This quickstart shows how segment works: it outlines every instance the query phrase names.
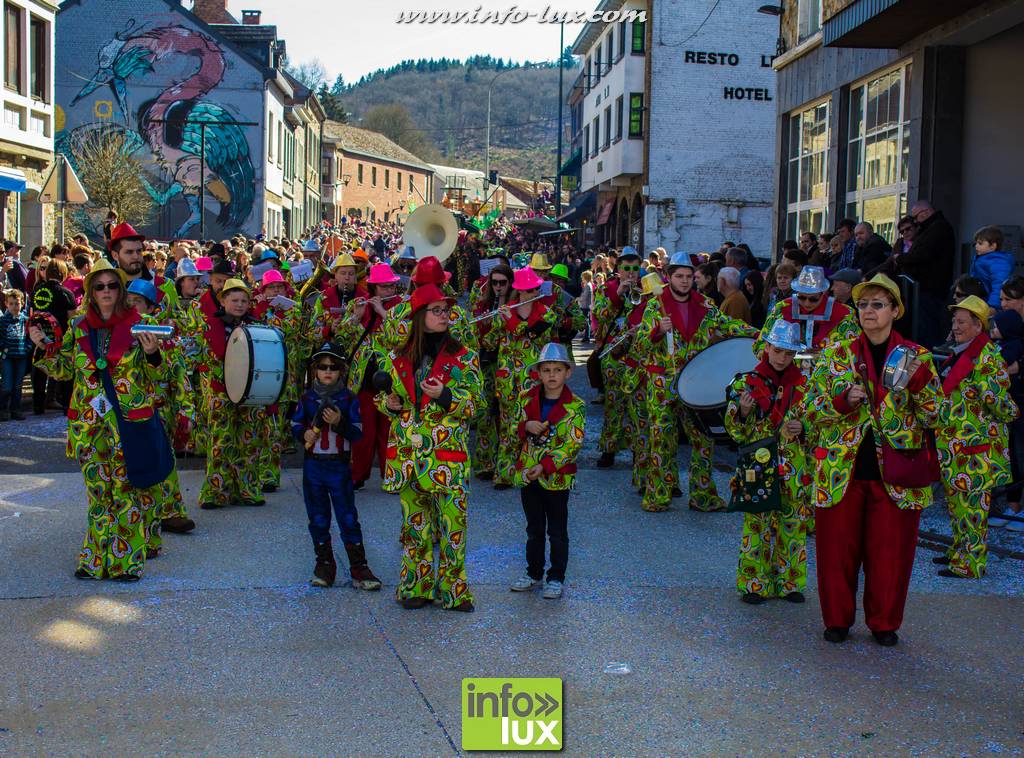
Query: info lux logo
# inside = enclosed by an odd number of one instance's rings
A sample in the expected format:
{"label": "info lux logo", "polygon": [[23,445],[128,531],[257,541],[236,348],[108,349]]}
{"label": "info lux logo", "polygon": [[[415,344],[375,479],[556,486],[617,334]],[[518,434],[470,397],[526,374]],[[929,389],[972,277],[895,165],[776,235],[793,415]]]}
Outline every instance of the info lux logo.
{"label": "info lux logo", "polygon": [[541,750],[556,751],[562,749],[562,680],[557,678],[467,678],[462,680],[462,746],[464,750]]}

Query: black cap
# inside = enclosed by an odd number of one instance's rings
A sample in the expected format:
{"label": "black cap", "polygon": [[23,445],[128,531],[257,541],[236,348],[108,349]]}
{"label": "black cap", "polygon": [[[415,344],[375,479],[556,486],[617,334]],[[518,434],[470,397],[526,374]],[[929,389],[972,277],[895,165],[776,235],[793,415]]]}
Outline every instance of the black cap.
{"label": "black cap", "polygon": [[338,359],[343,362],[346,360],[346,353],[342,346],[335,342],[329,341],[324,343],[319,349],[315,351],[310,358],[311,362],[315,362],[320,355],[329,355]]}
{"label": "black cap", "polygon": [[11,240],[4,240],[4,249],[7,250],[14,248],[17,249],[22,249],[23,245],[15,241]]}
{"label": "black cap", "polygon": [[223,258],[218,258],[214,260],[214,264],[211,273],[231,276],[235,274],[234,268],[231,262]]}
{"label": "black cap", "polygon": [[209,253],[210,257],[218,257],[216,256],[224,257],[227,253],[225,246],[219,242],[215,242],[211,247]]}

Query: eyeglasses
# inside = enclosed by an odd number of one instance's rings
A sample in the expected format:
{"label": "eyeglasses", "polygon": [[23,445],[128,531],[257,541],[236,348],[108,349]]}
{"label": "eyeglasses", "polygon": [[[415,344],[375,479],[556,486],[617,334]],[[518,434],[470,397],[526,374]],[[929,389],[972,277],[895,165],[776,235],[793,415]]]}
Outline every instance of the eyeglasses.
{"label": "eyeglasses", "polygon": [[334,363],[322,363],[317,365],[317,370],[325,371],[329,371],[336,372],[341,370],[341,365]]}
{"label": "eyeglasses", "polygon": [[876,300],[872,301],[858,301],[855,307],[859,310],[865,310],[869,309],[877,311],[881,310],[889,306],[891,303]]}
{"label": "eyeglasses", "polygon": [[799,302],[815,302],[820,300],[822,296],[821,294],[814,294],[810,295],[806,294],[798,294],[796,297]]}
{"label": "eyeglasses", "polygon": [[436,306],[436,307],[426,309],[427,312],[437,317],[443,317],[448,316],[452,309],[449,307]]}
{"label": "eyeglasses", "polygon": [[492,279],[492,284],[495,286],[501,286],[499,287],[507,286],[509,282],[507,279]]}
{"label": "eyeglasses", "polygon": [[120,290],[121,286],[119,281],[113,281],[108,283],[97,283],[92,286],[92,290],[95,292],[101,292],[105,290],[116,291]]}
{"label": "eyeglasses", "polygon": [[637,272],[641,269],[639,265],[629,265],[623,264],[618,267],[621,272],[628,273]]}

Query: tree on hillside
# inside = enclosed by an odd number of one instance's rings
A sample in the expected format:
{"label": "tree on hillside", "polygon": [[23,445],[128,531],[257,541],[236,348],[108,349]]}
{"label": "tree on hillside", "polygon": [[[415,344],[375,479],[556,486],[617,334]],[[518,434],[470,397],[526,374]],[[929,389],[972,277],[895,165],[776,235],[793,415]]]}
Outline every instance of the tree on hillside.
{"label": "tree on hillside", "polygon": [[327,73],[325,65],[316,57],[306,62],[296,65],[289,63],[285,68],[290,74],[301,82],[313,92],[318,92],[327,81]]}
{"label": "tree on hillside", "polygon": [[343,105],[340,96],[335,94],[333,88],[328,88],[326,84],[322,84],[317,94],[317,97],[328,119],[342,123],[348,123],[349,119],[349,114]]}
{"label": "tree on hillside", "polygon": [[382,134],[397,144],[425,161],[437,160],[438,150],[424,132],[416,127],[410,114],[403,106],[395,104],[377,106],[369,109],[362,120],[361,127]]}

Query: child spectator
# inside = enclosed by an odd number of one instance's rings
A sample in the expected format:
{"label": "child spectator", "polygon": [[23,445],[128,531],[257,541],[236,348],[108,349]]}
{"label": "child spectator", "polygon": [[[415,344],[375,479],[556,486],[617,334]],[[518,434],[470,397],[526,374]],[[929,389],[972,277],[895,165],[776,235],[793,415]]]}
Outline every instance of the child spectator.
{"label": "child spectator", "polygon": [[1001,250],[1004,239],[1001,229],[994,226],[984,226],[975,233],[975,246],[976,254],[968,273],[982,282],[988,293],[987,302],[992,309],[998,309],[1000,305],[999,294],[1003,284],[1012,274],[1015,264],[1012,252]]}
{"label": "child spectator", "polygon": [[509,587],[514,592],[524,592],[539,587],[544,577],[546,532],[550,541],[550,564],[543,593],[545,599],[561,598],[567,564],[569,543],[567,528],[569,494],[575,481],[576,460],[584,439],[585,407],[566,385],[573,369],[566,348],[558,343],[547,343],[540,352],[539,360],[528,369],[539,375],[540,383],[520,395],[519,412],[519,438],[522,444],[516,465],[515,484],[520,487],[521,500],[527,523],[526,559],[528,572]]}
{"label": "child spectator", "polygon": [[989,292],[983,282],[976,277],[969,274],[964,274],[957,278],[954,284],[953,297],[953,302],[958,303],[970,296],[976,296],[987,302],[989,298]]}
{"label": "child spectator", "polygon": [[292,419],[293,436],[306,448],[303,470],[303,495],[316,557],[311,585],[328,588],[335,582],[337,568],[331,539],[331,512],[333,507],[350,565],[350,574],[355,588],[366,590],[380,590],[381,583],[368,567],[355,501],[350,464],[350,443],[359,440],[362,434],[358,399],[346,389],[341,373],[347,351],[333,343],[325,343],[311,358],[315,376],[313,386],[302,395]]}
{"label": "child spectator", "polygon": [[[1024,407],[1024,377],[1021,373],[1021,361],[1024,356],[1024,321],[1015,310],[1003,310],[994,315],[991,335],[999,347],[1010,377],[1010,396],[1019,407]],[[1021,498],[1024,485],[1018,484],[1024,479],[1024,416],[1019,416],[1009,424],[1009,447],[1012,478],[1015,483],[1006,492],[1006,509],[1002,512],[1017,516],[1022,514]],[[1024,523],[1009,520],[996,513],[989,517],[989,526],[995,528],[1006,527],[1011,531],[1024,532]]]}
{"label": "child spectator", "polygon": [[25,420],[20,411],[22,399],[22,388],[24,377],[28,370],[32,349],[32,345],[27,332],[27,315],[23,310],[25,298],[21,291],[12,289],[3,293],[6,312],[0,315],[0,354],[2,361],[0,368],[0,421],[12,420]]}

